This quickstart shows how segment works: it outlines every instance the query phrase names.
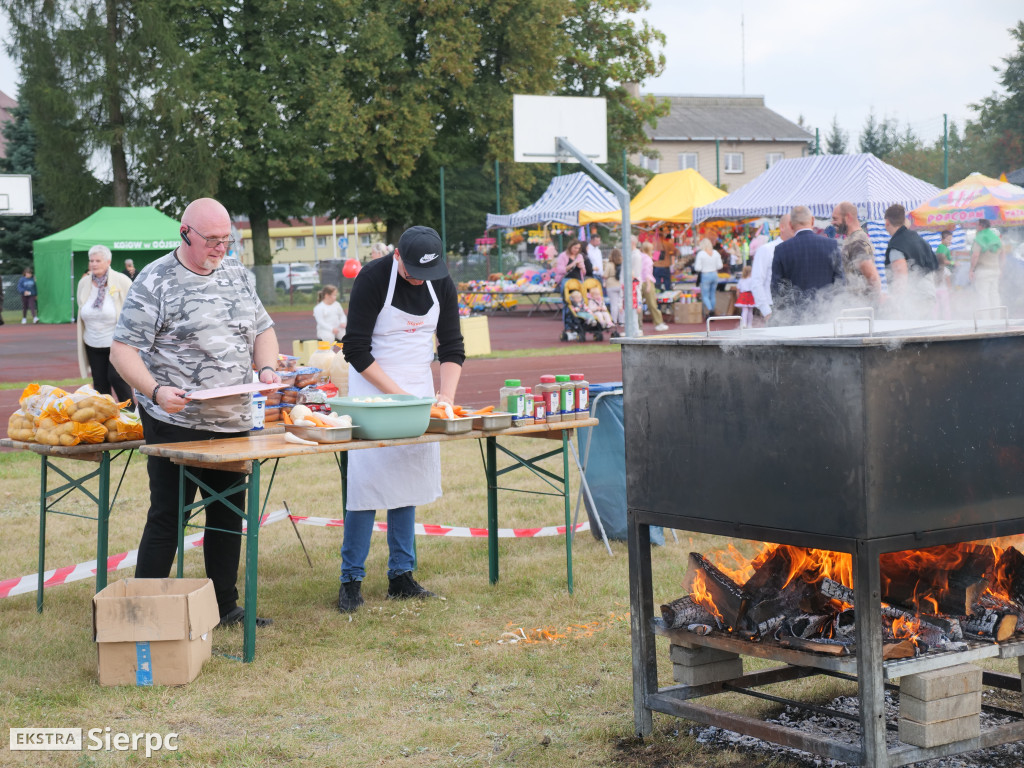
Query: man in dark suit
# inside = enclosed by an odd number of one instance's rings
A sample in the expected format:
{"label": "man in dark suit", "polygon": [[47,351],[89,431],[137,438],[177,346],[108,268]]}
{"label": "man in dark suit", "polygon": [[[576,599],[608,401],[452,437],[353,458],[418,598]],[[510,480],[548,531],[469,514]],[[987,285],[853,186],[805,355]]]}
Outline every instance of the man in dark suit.
{"label": "man in dark suit", "polygon": [[807,206],[795,206],[789,215],[794,235],[776,247],[772,264],[771,291],[775,309],[784,311],[783,317],[788,318],[788,322],[800,322],[795,314],[809,308],[821,290],[843,280],[841,256],[838,244],[835,240],[815,234],[812,229],[813,216]]}

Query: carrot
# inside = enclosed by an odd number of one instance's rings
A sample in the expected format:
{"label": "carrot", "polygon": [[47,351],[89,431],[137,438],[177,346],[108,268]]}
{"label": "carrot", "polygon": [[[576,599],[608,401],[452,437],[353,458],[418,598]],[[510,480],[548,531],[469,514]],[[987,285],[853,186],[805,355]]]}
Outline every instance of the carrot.
{"label": "carrot", "polygon": [[491,405],[481,409],[473,411],[471,415],[481,415],[488,414],[494,411],[495,406]]}
{"label": "carrot", "polygon": [[319,427],[329,428],[331,425],[318,415],[314,413],[310,413],[312,414],[306,416],[307,419],[313,421],[314,424]]}
{"label": "carrot", "polygon": [[293,423],[289,410],[281,409],[281,418],[284,423],[288,425],[294,424]]}
{"label": "carrot", "polygon": [[432,406],[430,410],[430,417],[433,418],[446,419],[447,417],[445,412],[443,408]]}
{"label": "carrot", "polygon": [[466,416],[466,410],[461,406],[453,406],[453,412],[456,416],[461,417]]}

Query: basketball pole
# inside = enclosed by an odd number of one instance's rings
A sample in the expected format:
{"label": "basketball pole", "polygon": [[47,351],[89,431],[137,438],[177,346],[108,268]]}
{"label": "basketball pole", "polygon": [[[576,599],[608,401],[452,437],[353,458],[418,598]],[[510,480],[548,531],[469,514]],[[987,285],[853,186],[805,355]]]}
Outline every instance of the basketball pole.
{"label": "basketball pole", "polygon": [[620,205],[621,215],[623,266],[628,266],[628,270],[622,281],[624,286],[629,285],[629,292],[623,291],[626,336],[632,338],[640,336],[636,312],[632,311],[632,289],[633,262],[636,257],[631,246],[630,200],[628,192],[585,154],[579,150],[564,137],[556,137],[556,154],[567,153],[576,159],[583,167],[611,190],[615,195]]}

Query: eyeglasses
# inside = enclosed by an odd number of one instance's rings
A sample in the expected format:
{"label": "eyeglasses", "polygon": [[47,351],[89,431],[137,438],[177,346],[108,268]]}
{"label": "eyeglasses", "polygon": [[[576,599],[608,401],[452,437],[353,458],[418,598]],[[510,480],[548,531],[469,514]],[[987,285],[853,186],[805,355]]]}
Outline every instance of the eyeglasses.
{"label": "eyeglasses", "polygon": [[194,228],[189,225],[187,225],[189,231],[193,232],[203,238],[208,248],[215,249],[219,246],[223,246],[225,250],[229,250],[234,246],[236,241],[233,238],[221,239],[210,238],[200,233]]}

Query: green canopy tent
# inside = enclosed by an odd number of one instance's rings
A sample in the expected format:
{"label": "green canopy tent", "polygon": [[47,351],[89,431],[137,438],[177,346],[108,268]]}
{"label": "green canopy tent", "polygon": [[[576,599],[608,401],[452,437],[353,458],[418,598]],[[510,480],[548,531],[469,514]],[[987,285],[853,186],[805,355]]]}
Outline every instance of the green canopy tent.
{"label": "green canopy tent", "polygon": [[151,207],[104,207],[70,228],[33,242],[34,270],[38,288],[39,319],[45,323],[60,323],[73,322],[77,315],[75,295],[78,281],[87,270],[89,249],[96,244],[106,245],[113,254],[112,269],[123,271],[124,258],[132,258],[137,270],[176,247],[179,241],[179,222]]}

